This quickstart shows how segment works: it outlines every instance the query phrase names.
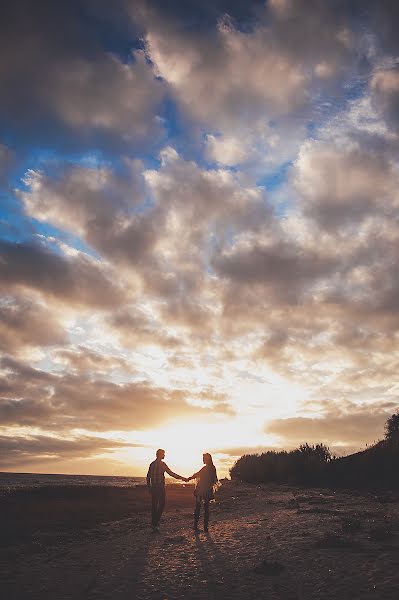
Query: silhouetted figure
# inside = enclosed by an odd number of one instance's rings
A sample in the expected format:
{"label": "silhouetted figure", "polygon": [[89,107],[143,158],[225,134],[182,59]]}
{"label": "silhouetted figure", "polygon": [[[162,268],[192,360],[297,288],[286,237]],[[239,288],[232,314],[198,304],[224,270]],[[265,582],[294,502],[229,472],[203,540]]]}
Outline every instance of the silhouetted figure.
{"label": "silhouetted figure", "polygon": [[214,492],[217,486],[218,482],[216,469],[213,463],[212,456],[208,453],[204,453],[203,456],[204,467],[199,471],[191,476],[188,480],[196,478],[196,485],[194,493],[196,500],[194,515],[194,531],[199,531],[198,526],[202,502],[204,505],[204,531],[208,533],[209,515],[209,502],[214,499]]}
{"label": "silhouetted figure", "polygon": [[159,524],[165,505],[165,472],[169,474],[173,478],[186,481],[187,479],[171,471],[163,460],[165,457],[165,451],[162,449],[158,449],[156,453],[156,460],[149,465],[147,476],[147,486],[151,494],[152,502],[152,524],[153,532],[159,532]]}

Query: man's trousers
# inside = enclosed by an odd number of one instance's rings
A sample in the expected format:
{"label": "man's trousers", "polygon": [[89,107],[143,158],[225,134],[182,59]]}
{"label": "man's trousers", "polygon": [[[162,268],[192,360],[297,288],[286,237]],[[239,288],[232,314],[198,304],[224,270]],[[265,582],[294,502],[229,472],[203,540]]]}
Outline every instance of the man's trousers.
{"label": "man's trousers", "polygon": [[154,486],[151,488],[152,506],[152,526],[157,527],[160,520],[164,509],[165,503],[165,486],[164,485],[160,486]]}

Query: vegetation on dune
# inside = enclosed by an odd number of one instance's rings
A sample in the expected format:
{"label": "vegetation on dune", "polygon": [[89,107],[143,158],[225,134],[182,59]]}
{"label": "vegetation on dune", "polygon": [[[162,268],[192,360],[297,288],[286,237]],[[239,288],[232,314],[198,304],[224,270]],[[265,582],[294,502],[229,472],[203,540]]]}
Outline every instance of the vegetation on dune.
{"label": "vegetation on dune", "polygon": [[323,444],[309,445],[307,443],[292,451],[268,451],[261,454],[245,455],[238,459],[230,470],[231,478],[247,482],[266,483],[266,482],[283,483],[315,483],[315,479],[319,478],[322,474],[324,466],[335,459],[328,447]]}
{"label": "vegetation on dune", "polygon": [[399,413],[388,418],[385,425],[385,438],[363,451],[344,457],[336,458],[325,444],[320,443],[313,445],[306,443],[291,451],[269,451],[259,454],[247,454],[238,459],[230,470],[231,478],[250,483],[278,483],[353,487],[388,488],[394,489],[399,487]]}

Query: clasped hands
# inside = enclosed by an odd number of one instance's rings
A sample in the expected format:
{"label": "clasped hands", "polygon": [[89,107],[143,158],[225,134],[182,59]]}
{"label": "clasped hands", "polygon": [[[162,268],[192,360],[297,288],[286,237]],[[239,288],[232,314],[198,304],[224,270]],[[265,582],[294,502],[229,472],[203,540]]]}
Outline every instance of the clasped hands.
{"label": "clasped hands", "polygon": [[186,478],[188,477],[181,477],[181,480],[187,483],[188,482],[192,479],[192,477]]}

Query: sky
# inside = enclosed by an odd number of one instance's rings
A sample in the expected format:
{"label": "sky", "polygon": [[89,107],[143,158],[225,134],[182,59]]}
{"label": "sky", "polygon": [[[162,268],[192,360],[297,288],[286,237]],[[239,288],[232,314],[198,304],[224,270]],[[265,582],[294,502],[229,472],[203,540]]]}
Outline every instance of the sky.
{"label": "sky", "polygon": [[168,466],[186,476],[199,468],[203,451],[212,453],[220,475],[224,475],[241,454],[322,442],[340,456],[364,448],[383,436],[385,419],[398,410],[399,370],[399,37],[399,4],[393,0],[176,0],[54,1],[4,0],[0,14],[0,471],[144,476],[157,447],[165,448]]}

